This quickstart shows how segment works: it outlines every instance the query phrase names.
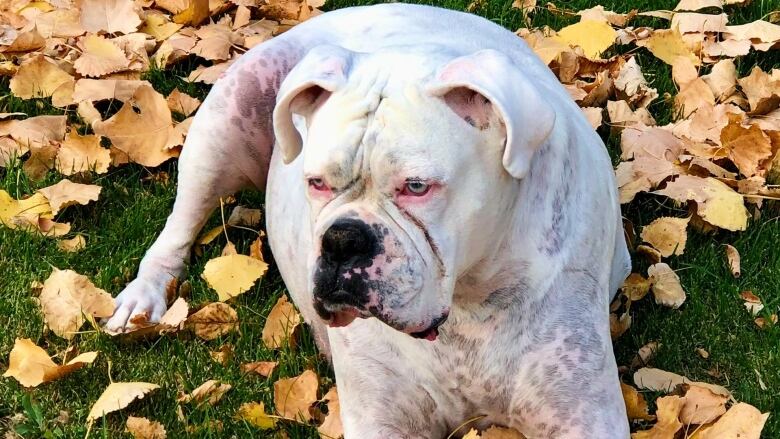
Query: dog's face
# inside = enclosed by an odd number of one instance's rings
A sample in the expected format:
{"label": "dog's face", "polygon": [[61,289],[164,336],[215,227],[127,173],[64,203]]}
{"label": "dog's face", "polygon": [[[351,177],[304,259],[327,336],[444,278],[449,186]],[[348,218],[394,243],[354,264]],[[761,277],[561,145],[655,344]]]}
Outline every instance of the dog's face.
{"label": "dog's face", "polygon": [[[445,98],[427,95],[414,85],[409,85],[386,97],[371,99],[349,88],[315,98],[322,101],[307,121],[307,133],[303,148],[304,176],[312,214],[311,222],[314,239],[309,258],[310,282],[317,313],[331,326],[345,326],[357,318],[376,317],[396,329],[418,338],[435,339],[438,327],[448,316],[457,277],[500,243],[496,242],[499,218],[506,216],[494,207],[512,204],[506,199],[517,181],[503,169],[501,159],[507,133],[488,101],[473,92],[454,93]],[[455,111],[465,105],[477,106],[468,118]]]}

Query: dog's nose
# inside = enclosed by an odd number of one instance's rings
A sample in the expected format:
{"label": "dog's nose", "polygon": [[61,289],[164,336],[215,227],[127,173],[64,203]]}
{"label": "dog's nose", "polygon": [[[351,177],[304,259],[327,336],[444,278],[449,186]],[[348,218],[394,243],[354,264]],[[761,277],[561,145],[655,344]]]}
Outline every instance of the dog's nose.
{"label": "dog's nose", "polygon": [[333,223],[327,231],[323,234],[322,241],[322,255],[334,263],[341,264],[356,259],[372,258],[375,251],[376,240],[368,225],[364,222],[352,219],[342,219]]}

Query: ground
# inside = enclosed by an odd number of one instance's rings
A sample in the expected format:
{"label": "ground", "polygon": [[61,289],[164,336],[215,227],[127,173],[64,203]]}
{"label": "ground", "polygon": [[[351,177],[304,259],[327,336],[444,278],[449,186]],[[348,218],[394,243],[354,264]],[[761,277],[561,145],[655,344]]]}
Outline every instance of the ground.
{"label": "ground", "polygon": [[[265,349],[259,339],[265,316],[285,288],[273,267],[264,280],[249,293],[237,298],[235,305],[241,319],[241,331],[211,342],[184,336],[164,338],[151,342],[123,344],[91,330],[78,336],[80,351],[98,350],[102,353],[96,364],[66,379],[27,392],[12,379],[0,379],[0,434],[7,425],[1,420],[20,412],[32,419],[31,437],[84,437],[86,413],[109,382],[107,359],[111,359],[111,378],[115,381],[146,381],[161,384],[162,390],[126,411],[106,417],[94,430],[103,437],[120,437],[127,415],[147,416],[163,423],[172,437],[186,437],[184,424],[177,419],[176,390],[190,390],[208,379],[220,379],[235,386],[215,408],[183,409],[191,425],[202,425],[211,420],[222,420],[224,431],[205,427],[189,437],[275,437],[283,430],[291,438],[317,438],[316,429],[286,422],[277,432],[263,432],[232,418],[241,402],[260,401],[273,407],[272,385],[275,378],[293,376],[312,366],[325,378],[334,375],[305,332],[297,349],[275,352]],[[723,384],[738,398],[772,414],[764,431],[765,438],[780,437],[780,399],[772,389],[780,389],[780,327],[760,330],[743,307],[738,292],[750,289],[763,299],[767,309],[776,310],[780,302],[780,225],[777,208],[769,205],[746,232],[705,235],[692,232],[684,255],[668,261],[681,277],[689,299],[678,311],[658,306],[648,297],[632,309],[633,327],[615,343],[618,364],[628,365],[639,347],[652,340],[661,344],[654,366],[700,380]],[[7,369],[8,355],[16,337],[28,337],[52,353],[67,348],[67,342],[45,331],[40,312],[30,293],[31,282],[45,279],[53,267],[73,269],[88,276],[100,287],[116,295],[133,276],[143,254],[162,227],[174,199],[176,162],[154,169],[126,165],[94,179],[104,189],[99,201],[88,206],[69,207],[59,218],[87,237],[87,249],[77,254],[65,254],[56,247],[55,241],[0,227],[0,328],[0,370]],[[471,9],[469,0],[447,0],[431,4],[461,10],[468,9],[514,31],[522,24],[522,15],[511,7],[511,0],[477,0]],[[639,228],[662,214],[686,215],[667,200],[647,195],[624,207],[624,215]],[[148,78],[157,90],[167,94],[176,86],[202,98],[208,87],[188,84],[179,79],[195,65],[186,62],[172,71],[149,73]],[[27,181],[19,166],[0,170],[0,188],[18,197],[60,180],[53,172],[42,182]],[[188,277],[192,285],[192,303],[215,301],[216,297],[200,277],[205,262],[222,248],[219,242],[206,248],[203,256],[194,256]],[[0,112],[23,111],[31,115],[60,113],[45,100],[21,102],[10,95],[7,78],[0,80]],[[675,93],[669,68],[641,49],[637,56],[649,81],[661,92]],[[673,9],[676,0],[601,1],[602,6],[615,11]],[[733,25],[756,20],[771,12],[770,0],[756,0],[730,15]],[[243,375],[237,365],[258,360],[279,360],[280,366],[270,380]],[[756,63],[766,70],[780,66],[778,52],[743,58],[738,66],[743,76]],[[728,271],[722,245],[733,244],[742,254],[742,276],[735,280]],[[556,29],[576,21],[576,17],[559,17],[541,9],[533,15],[533,26],[548,24]],[[228,342],[235,347],[235,360],[226,367],[213,362],[208,353]],[[649,108],[661,125],[669,120],[671,112],[669,100],[660,99]],[[249,232],[232,230],[231,238],[244,253],[255,236]],[[262,194],[247,191],[237,196],[240,204],[262,207]],[[555,5],[574,11],[599,4],[594,0],[569,0]],[[325,6],[327,10],[363,3],[359,0],[335,0]],[[613,153],[618,142],[604,131],[604,140]],[[711,354],[707,360],[695,354],[695,348],[703,348]],[[64,424],[56,420],[62,410],[70,415]],[[164,172],[170,174],[170,182],[155,178]],[[713,378],[706,371],[718,371],[720,378]],[[635,269],[647,267],[635,261]]]}

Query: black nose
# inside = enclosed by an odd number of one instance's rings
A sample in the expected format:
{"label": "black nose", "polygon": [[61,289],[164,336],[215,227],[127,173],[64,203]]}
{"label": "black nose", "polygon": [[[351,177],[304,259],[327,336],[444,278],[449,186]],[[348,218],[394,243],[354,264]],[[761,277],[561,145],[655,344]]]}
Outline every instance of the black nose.
{"label": "black nose", "polygon": [[346,263],[351,261],[355,262],[372,258],[376,252],[376,239],[369,226],[364,222],[352,219],[344,219],[335,221],[328,230],[323,234],[322,241],[322,256],[333,263],[340,264]]}

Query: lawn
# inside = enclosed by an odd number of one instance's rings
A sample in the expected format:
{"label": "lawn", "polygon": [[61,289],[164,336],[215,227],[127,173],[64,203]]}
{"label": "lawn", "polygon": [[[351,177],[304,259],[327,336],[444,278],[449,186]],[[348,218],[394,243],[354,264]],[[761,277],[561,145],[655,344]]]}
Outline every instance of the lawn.
{"label": "lawn", "polygon": [[[273,381],[314,368],[325,379],[321,388],[326,391],[333,376],[326,361],[318,353],[305,330],[297,347],[274,352],[263,347],[260,335],[268,312],[285,289],[272,263],[270,272],[251,292],[236,299],[234,305],[241,319],[240,331],[209,342],[185,335],[144,342],[123,343],[90,329],[75,338],[81,352],[100,350],[97,363],[63,380],[27,391],[12,379],[0,379],[0,437],[10,428],[14,414],[24,413],[32,432],[25,437],[85,437],[87,411],[112,379],[116,381],[145,381],[159,384],[163,389],[126,410],[102,419],[91,436],[121,437],[127,415],[150,417],[164,424],[170,437],[272,437],[317,438],[316,428],[285,422],[275,431],[261,431],[232,417],[243,402],[260,401],[273,408]],[[776,311],[780,305],[780,209],[769,204],[745,232],[705,234],[690,231],[685,254],[667,260],[680,276],[689,299],[676,311],[655,304],[649,297],[632,306],[633,327],[614,343],[619,366],[629,364],[639,348],[652,340],[662,345],[652,365],[699,380],[724,385],[739,399],[771,413],[763,437],[780,437],[780,396],[780,326],[759,329],[743,306],[738,292],[750,289],[763,300],[767,311]],[[45,330],[41,313],[31,293],[31,283],[44,280],[54,267],[71,269],[88,276],[98,286],[116,295],[134,275],[141,257],[162,228],[175,196],[176,161],[154,169],[129,164],[92,179],[104,189],[98,201],[87,206],[71,206],[57,218],[88,238],[86,249],[78,253],[62,253],[54,240],[0,227],[0,328],[0,371],[8,367],[8,354],[17,338],[30,338],[51,353],[63,351],[69,344]],[[507,0],[447,1],[423,2],[459,10],[470,10],[514,31],[523,25],[523,15]],[[644,194],[622,209],[637,230],[659,216],[687,216],[687,210],[676,206],[668,199]],[[176,399],[178,391],[189,391],[210,378],[228,382],[234,387],[217,406],[183,407],[187,423],[180,422]],[[177,88],[203,99],[209,86],[188,83],[182,79],[195,65],[191,59],[170,70],[149,72],[146,77],[161,94]],[[191,303],[214,302],[216,295],[199,276],[207,260],[218,255],[226,240],[223,235],[193,258],[188,277],[192,286]],[[18,163],[0,170],[0,188],[19,198],[61,180],[61,175],[51,171],[42,182],[29,181]],[[20,100],[10,95],[8,77],[0,78],[0,112],[24,112],[30,115],[63,113],[46,99]],[[642,48],[636,54],[646,76],[660,94],[676,92],[669,68]],[[729,14],[731,25],[758,20],[779,7],[774,0],[758,0]],[[639,0],[630,2],[609,0],[599,4],[613,11],[673,9],[676,0]],[[742,77],[756,64],[766,71],[780,67],[780,56],[777,51],[743,57],[737,64]],[[577,16],[553,14],[540,7],[531,17],[533,26],[550,25],[554,30],[577,21]],[[279,366],[270,379],[246,375],[237,367],[241,362],[279,360]],[[742,277],[734,279],[726,263],[722,244],[733,244],[742,255]],[[671,101],[660,98],[648,108],[661,125],[671,120]],[[208,353],[226,344],[234,346],[235,358],[226,367],[213,361]],[[257,234],[232,228],[230,238],[244,254]],[[237,204],[262,208],[263,194],[247,191],[237,195]],[[569,10],[581,10],[600,3],[590,0],[571,0],[555,4]],[[333,0],[323,8],[329,10],[365,3],[358,0]],[[618,151],[618,138],[602,128],[600,132],[612,153]],[[634,257],[636,271],[648,267],[640,257]],[[701,347],[711,354],[705,359],[695,353]],[[219,225],[219,215],[215,213],[210,225]],[[653,23],[655,19],[643,18],[639,22]],[[221,421],[221,431],[212,421]]]}

